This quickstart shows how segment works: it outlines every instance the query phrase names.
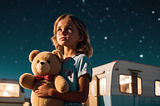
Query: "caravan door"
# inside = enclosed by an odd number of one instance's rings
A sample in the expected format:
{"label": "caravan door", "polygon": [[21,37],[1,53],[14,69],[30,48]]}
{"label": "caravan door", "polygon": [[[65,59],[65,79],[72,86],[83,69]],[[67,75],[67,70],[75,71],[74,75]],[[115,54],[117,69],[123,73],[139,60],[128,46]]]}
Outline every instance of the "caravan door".
{"label": "caravan door", "polygon": [[85,106],[98,106],[98,79],[95,75],[92,79],[91,83],[90,81],[89,90],[89,94],[88,99],[85,104]]}

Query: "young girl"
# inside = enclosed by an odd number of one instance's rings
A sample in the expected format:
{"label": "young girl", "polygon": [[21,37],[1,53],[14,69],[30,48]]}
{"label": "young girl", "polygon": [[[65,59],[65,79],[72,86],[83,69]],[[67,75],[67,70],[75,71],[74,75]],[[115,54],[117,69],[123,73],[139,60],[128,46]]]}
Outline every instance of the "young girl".
{"label": "young girl", "polygon": [[60,93],[55,89],[50,88],[46,85],[41,86],[34,92],[40,97],[52,97],[59,98],[65,100],[65,106],[82,106],[82,104],[81,103],[86,101],[88,97],[89,87],[89,83],[91,80],[92,74],[92,70],[91,63],[89,59],[92,55],[93,50],[92,47],[89,42],[89,36],[88,31],[84,23],[80,20],[72,15],[67,14],[63,14],[55,21],[54,26],[54,35],[52,38],[53,44],[55,45],[56,49],[60,50],[63,54],[64,59],[62,67],[60,74],[66,79],[69,84],[70,90],[69,88],[69,92],[62,94]]}

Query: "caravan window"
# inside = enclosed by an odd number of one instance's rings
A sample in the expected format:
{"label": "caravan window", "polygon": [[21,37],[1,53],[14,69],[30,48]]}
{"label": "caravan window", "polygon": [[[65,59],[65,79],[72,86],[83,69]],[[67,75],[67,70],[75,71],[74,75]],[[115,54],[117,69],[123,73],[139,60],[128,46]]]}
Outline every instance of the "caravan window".
{"label": "caravan window", "polygon": [[155,81],[155,94],[156,96],[160,96],[160,81]]}
{"label": "caravan window", "polygon": [[19,97],[19,93],[20,89],[19,84],[14,84],[4,83],[0,83],[0,97]]}
{"label": "caravan window", "polygon": [[106,93],[107,88],[106,87],[106,78],[104,77],[105,78],[101,78],[99,81],[99,95],[105,95]]}
{"label": "caravan window", "polygon": [[[134,78],[130,75],[120,75],[119,77],[120,91],[123,93],[140,94],[139,95],[142,93],[142,89],[141,78],[137,77],[136,85],[134,84],[133,83],[135,79],[132,79]],[[137,85],[137,89],[132,89],[136,87]]]}
{"label": "caravan window", "polygon": [[97,89],[97,83],[94,79],[91,83],[90,81],[90,93],[89,91],[90,95],[92,95],[96,96],[97,94],[96,95]]}

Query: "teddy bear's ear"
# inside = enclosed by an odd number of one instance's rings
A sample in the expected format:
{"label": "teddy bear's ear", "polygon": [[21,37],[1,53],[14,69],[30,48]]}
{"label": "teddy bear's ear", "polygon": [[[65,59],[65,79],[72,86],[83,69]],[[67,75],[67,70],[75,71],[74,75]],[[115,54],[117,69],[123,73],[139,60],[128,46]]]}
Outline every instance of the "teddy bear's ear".
{"label": "teddy bear's ear", "polygon": [[61,51],[59,50],[53,50],[52,53],[55,54],[59,59],[61,63],[63,60],[63,55]]}
{"label": "teddy bear's ear", "polygon": [[33,50],[29,55],[29,61],[32,62],[35,57],[38,53],[41,53],[37,50]]}

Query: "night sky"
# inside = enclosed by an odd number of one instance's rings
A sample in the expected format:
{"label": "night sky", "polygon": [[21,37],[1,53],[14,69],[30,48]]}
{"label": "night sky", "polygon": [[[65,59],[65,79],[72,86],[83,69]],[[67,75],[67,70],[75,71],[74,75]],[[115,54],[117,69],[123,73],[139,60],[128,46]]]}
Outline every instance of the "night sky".
{"label": "night sky", "polygon": [[[63,14],[66,13],[72,14],[80,19],[85,23],[88,28],[90,36],[90,40],[94,50],[93,55],[91,58],[92,66],[94,67],[105,64],[111,62],[115,60],[125,60],[158,66],[160,66],[160,0],[0,0],[0,78],[15,79],[19,79],[19,76],[24,73],[32,73],[31,68],[31,64],[29,61],[29,54],[32,50],[36,49],[42,51],[51,51],[55,49],[50,39],[53,35],[53,24],[58,17]],[[31,97],[29,96],[30,91],[26,90],[27,97]]]}

